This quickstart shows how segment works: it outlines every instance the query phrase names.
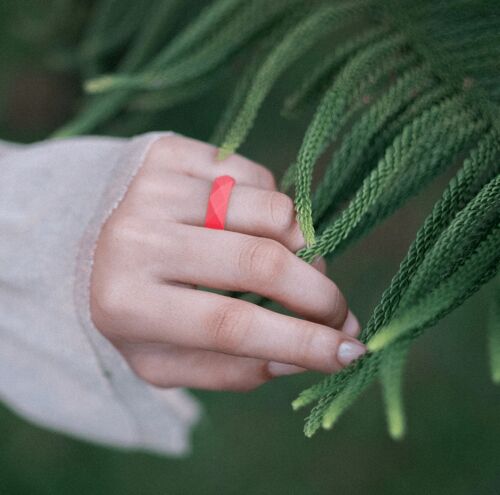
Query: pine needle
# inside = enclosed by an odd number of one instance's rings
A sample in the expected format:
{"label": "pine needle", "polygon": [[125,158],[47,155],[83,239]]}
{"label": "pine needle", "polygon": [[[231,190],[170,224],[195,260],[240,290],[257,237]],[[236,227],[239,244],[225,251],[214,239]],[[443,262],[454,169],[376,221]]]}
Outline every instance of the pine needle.
{"label": "pine needle", "polygon": [[373,42],[379,41],[381,37],[387,35],[389,31],[388,25],[377,25],[376,26],[367,28],[359,34],[343,43],[330,53],[325,54],[325,57],[310,73],[306,74],[304,78],[298,86],[297,90],[287,97],[284,103],[282,114],[286,116],[291,116],[299,107],[304,105],[305,101],[312,99],[312,94],[322,91],[318,88],[325,84],[325,79],[329,80],[324,89],[330,86],[335,71],[340,69],[346,61],[361,49]]}

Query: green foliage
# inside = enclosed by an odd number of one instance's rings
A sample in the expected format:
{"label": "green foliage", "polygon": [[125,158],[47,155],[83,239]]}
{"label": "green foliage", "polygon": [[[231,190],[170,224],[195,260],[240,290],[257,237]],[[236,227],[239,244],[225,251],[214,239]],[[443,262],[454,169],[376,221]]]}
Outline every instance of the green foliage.
{"label": "green foliage", "polygon": [[81,45],[81,55],[84,62],[82,66],[85,70],[85,74],[88,76],[96,74],[101,69],[103,57],[112,52],[130,40],[139,28],[140,24],[143,20],[145,11],[138,2],[132,4],[118,0],[105,0],[96,4],[92,17],[87,24],[88,28]]}
{"label": "green foliage", "polygon": [[313,205],[314,217],[316,221],[322,217],[326,211],[338,202],[338,198],[342,193],[355,185],[354,175],[364,177],[369,170],[370,161],[366,160],[366,156],[373,145],[373,141],[384,128],[385,124],[389,121],[414,99],[416,95],[432,85],[433,81],[426,67],[412,67],[401,75],[398,79],[353,125],[334,154],[330,163],[324,172],[323,179],[315,191],[313,198]]}
{"label": "green foliage", "polygon": [[376,26],[368,28],[352,38],[344,42],[330,53],[326,53],[324,57],[320,62],[311,72],[306,74],[297,89],[289,96],[284,100],[283,114],[286,116],[292,116],[295,111],[309,100],[313,100],[314,95],[318,94],[325,90],[336,71],[354,54],[371,43],[379,40],[388,33],[388,27],[385,25],[376,25]]}
{"label": "green foliage", "polygon": [[500,278],[498,275],[494,282],[490,314],[489,329],[489,342],[490,358],[492,378],[495,384],[500,384]]}
{"label": "green foliage", "polygon": [[220,159],[227,157],[237,149],[247,134],[255,118],[259,108],[273,84],[282,72],[292,63],[303,54],[322,36],[334,27],[334,23],[344,19],[354,13],[362,1],[351,1],[345,3],[335,4],[326,4],[315,10],[302,19],[286,33],[283,39],[269,55],[258,71],[240,111],[236,118],[225,139],[219,155]]}
{"label": "green foliage", "polygon": [[[372,381],[380,377],[391,437],[401,439],[406,428],[402,399],[402,383],[406,359],[414,340],[496,275],[500,262],[500,72],[497,61],[500,54],[500,4],[495,0],[456,0],[452,3],[427,0],[311,0],[248,0],[214,0],[178,33],[169,34],[182,2],[149,1],[133,23],[130,2],[100,1],[82,46],[82,74],[93,75],[85,86],[90,95],[79,115],[57,134],[63,136],[103,129],[123,109],[133,110],[140,117],[199,95],[241,66],[243,70],[211,140],[220,145],[220,159],[236,151],[247,137],[267,97],[288,70],[315,60],[315,67],[306,69],[284,104],[284,116],[297,115],[312,103],[317,106],[306,130],[296,158],[282,179],[283,191],[294,185],[297,216],[307,244],[297,255],[308,262],[319,256],[334,257],[383,221],[448,168],[458,164],[459,168],[428,216],[363,331],[362,339],[371,351],[349,367],[302,392],[293,403],[293,408],[314,405],[304,427],[308,437],[321,427],[330,428]],[[493,379],[500,383],[500,294],[495,289],[489,338]],[[323,156],[329,158],[314,191],[313,175]],[[111,74],[106,61],[112,56],[118,59]]]}
{"label": "green foliage", "polygon": [[475,288],[475,284],[497,267],[500,256],[500,250],[494,248],[499,243],[500,203],[500,176],[491,181],[464,209],[441,235],[425,257],[412,279],[399,303],[399,307],[388,324],[382,327],[368,342],[368,349],[375,351],[387,346],[409,332],[417,332],[450,308],[463,299],[468,290]]}
{"label": "green foliage", "polygon": [[315,163],[321,155],[330,141],[332,135],[338,132],[339,126],[343,121],[343,116],[347,111],[349,103],[364,79],[379,62],[381,58],[389,57],[393,52],[401,48],[401,35],[393,35],[367,47],[349,61],[336,79],[333,85],[326,93],[321,102],[305,135],[304,140],[298,154],[295,173],[296,195],[296,208],[307,246],[315,245],[315,239],[312,215],[311,189],[313,168]]}
{"label": "green foliage", "polygon": [[410,344],[408,340],[401,340],[391,347],[384,354],[384,358],[380,366],[380,377],[386,410],[388,429],[391,436],[394,440],[399,440],[404,437],[406,430],[406,420],[403,408],[402,389],[402,381],[404,369],[408,353],[410,349]]}

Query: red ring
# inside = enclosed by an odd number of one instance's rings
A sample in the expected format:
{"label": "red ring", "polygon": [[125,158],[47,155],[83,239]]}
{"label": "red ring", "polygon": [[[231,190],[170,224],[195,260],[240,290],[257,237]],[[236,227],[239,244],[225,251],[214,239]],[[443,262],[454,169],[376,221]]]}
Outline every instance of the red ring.
{"label": "red ring", "polygon": [[216,178],[213,182],[209,198],[205,221],[205,227],[215,229],[223,230],[224,228],[227,210],[232,189],[235,183],[235,179],[228,175],[224,175]]}

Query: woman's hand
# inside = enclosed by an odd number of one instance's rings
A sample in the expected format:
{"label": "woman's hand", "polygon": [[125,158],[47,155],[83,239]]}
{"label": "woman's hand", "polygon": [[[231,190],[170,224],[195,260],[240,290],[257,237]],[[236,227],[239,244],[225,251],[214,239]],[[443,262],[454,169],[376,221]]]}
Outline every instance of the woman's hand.
{"label": "woman's hand", "polygon": [[[274,377],[310,369],[328,373],[338,370],[364,352],[364,347],[353,338],[359,333],[359,326],[337,286],[324,275],[321,260],[314,268],[292,254],[303,246],[304,241],[296,221],[292,199],[276,191],[273,175],[265,168],[237,155],[220,162],[215,160],[216,148],[198,141],[178,136],[166,136],[155,143],[124,198],[102,229],[95,254],[91,285],[91,313],[95,325],[121,352],[138,375],[152,384],[163,387],[183,386],[208,389],[247,390],[254,388]],[[236,183],[231,196],[224,231],[203,228],[204,219],[212,181],[218,176],[227,174],[235,178]],[[304,319],[286,316],[244,301],[197,289],[197,285],[209,288],[253,292],[275,300]]]}

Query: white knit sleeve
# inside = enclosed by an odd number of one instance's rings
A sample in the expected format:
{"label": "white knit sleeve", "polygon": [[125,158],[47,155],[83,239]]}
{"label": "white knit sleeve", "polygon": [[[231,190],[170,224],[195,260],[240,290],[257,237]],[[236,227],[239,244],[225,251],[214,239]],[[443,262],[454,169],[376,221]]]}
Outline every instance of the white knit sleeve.
{"label": "white knit sleeve", "polygon": [[48,141],[22,146],[0,143],[0,399],[15,411],[38,424],[88,440],[119,447],[148,450],[171,455],[181,455],[189,452],[189,434],[200,413],[198,404],[188,393],[180,389],[161,390],[149,385],[137,378],[120,354],[92,325],[89,308],[89,283],[93,253],[101,226],[122,198],[152,143],[166,133],[149,133],[130,139],[90,137]]}

